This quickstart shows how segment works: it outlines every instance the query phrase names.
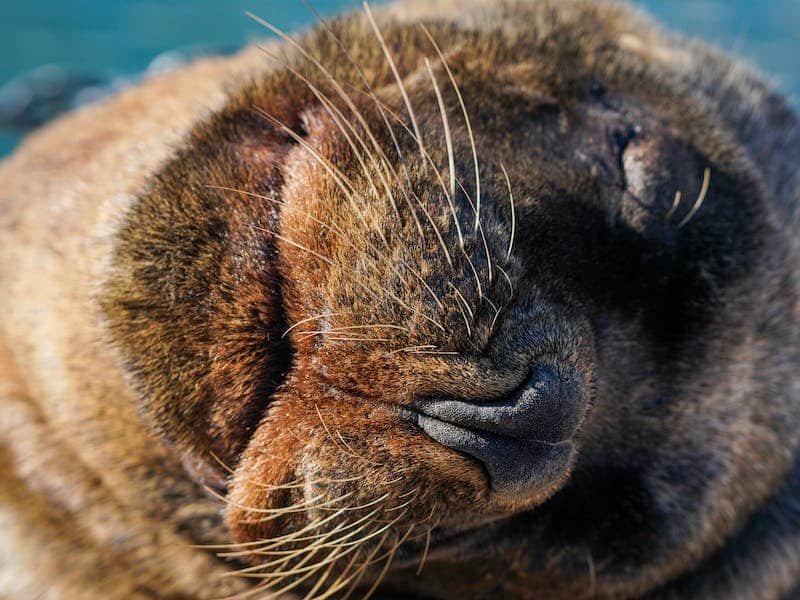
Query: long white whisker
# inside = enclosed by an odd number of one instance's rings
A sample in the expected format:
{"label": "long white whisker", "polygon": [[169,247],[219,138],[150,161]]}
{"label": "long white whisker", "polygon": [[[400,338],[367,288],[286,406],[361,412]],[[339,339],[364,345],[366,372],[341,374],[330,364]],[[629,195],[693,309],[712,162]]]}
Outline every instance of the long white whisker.
{"label": "long white whisker", "polygon": [[475,171],[476,197],[476,203],[475,212],[476,216],[475,225],[476,230],[480,221],[481,203],[481,194],[480,171],[476,146],[469,116],[459,87],[443,53],[430,32],[423,24],[420,24],[421,29],[427,36],[443,64],[456,94],[461,108],[470,142],[472,152]]}
{"label": "long white whisker", "polygon": [[344,175],[340,170],[318,152],[300,136],[276,117],[260,108],[256,107],[256,111],[282,130],[310,153],[315,160],[331,175],[347,198],[366,231],[372,230],[365,219],[359,206],[354,197],[358,192],[350,181]]}
{"label": "long white whisker", "polygon": [[678,208],[681,202],[682,196],[682,192],[679,190],[677,190],[673,202],[670,208],[663,219],[667,222],[669,222]]}
{"label": "long white whisker", "polygon": [[[478,226],[477,230],[480,235],[487,261],[487,280],[491,285],[494,276],[493,271],[493,262],[492,257],[482,223],[478,222]],[[475,206],[470,196],[459,180],[458,184],[465,196],[471,208],[475,211]]]}
{"label": "long white whisker", "polygon": [[424,148],[421,134],[413,108],[406,90],[390,52],[381,32],[373,16],[368,3],[364,1],[363,5],[365,12],[381,47],[397,83],[409,114],[416,137],[420,147],[420,151],[424,154]]}
{"label": "long white whisker", "polygon": [[504,269],[498,265],[497,267],[503,276],[509,288],[510,298],[514,297],[514,287],[510,277]]}
{"label": "long white whisker", "polygon": [[701,190],[697,199],[690,211],[678,225],[678,229],[682,228],[691,221],[691,220],[699,210],[705,201],[710,186],[711,172],[711,168],[706,168],[704,172],[704,176]]}
{"label": "long white whisker", "polygon": [[[378,162],[375,158],[375,153],[370,151],[363,139],[332,101],[307,78],[298,71],[290,66],[286,61],[281,61],[265,48],[260,47],[262,51],[272,58],[281,62],[283,66],[299,79],[305,83],[320,102],[342,132],[349,144],[372,188],[376,198],[381,197],[374,183],[371,173],[367,167],[363,157],[366,156],[372,163],[394,210],[395,214],[399,216],[399,211],[390,186],[385,176],[385,171],[379,167]],[[351,109],[363,125],[368,136],[372,137],[367,124],[348,96],[348,104],[353,105]],[[363,150],[364,154],[359,151],[345,127],[350,130]],[[374,146],[378,146],[377,142],[373,137]],[[341,90],[341,95],[345,92],[339,87],[337,91]]]}
{"label": "long white whisker", "polygon": [[456,179],[454,155],[449,123],[445,104],[437,81],[429,60],[426,56],[424,61],[433,85],[440,111],[444,133],[448,159],[448,165],[450,184],[450,189],[449,200],[455,224],[459,238],[459,244],[463,249],[464,241],[454,203],[456,195]]}
{"label": "long white whisker", "polygon": [[516,221],[516,210],[513,193],[509,177],[506,169],[503,163],[499,163],[501,168],[507,185],[511,212],[511,228],[509,244],[506,256],[506,264],[509,261],[512,253],[515,239]]}

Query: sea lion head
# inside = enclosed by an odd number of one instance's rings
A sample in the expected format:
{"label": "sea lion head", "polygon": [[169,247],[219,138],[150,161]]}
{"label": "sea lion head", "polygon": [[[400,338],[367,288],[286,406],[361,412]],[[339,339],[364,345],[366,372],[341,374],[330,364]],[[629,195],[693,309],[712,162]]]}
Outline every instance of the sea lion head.
{"label": "sea lion head", "polygon": [[[584,588],[595,560],[605,589],[663,580],[719,543],[745,509],[762,499],[787,465],[785,407],[755,401],[790,372],[766,362],[762,372],[743,370],[768,356],[783,305],[774,298],[777,237],[761,176],[718,119],[626,43],[612,18],[599,8],[568,17],[543,11],[536,35],[508,27],[484,30],[446,23],[375,23],[371,16],[346,18],[283,46],[283,56],[265,55],[268,70],[233,92],[227,106],[202,123],[136,202],[122,225],[102,303],[147,419],[185,457],[192,473],[226,502],[225,517],[245,574],[259,579],[264,590],[317,585],[333,590],[368,584],[390,568],[428,563],[429,579],[389,578],[392,585],[435,595],[459,589],[477,595],[497,585],[498,568],[510,590],[521,595],[531,582],[556,594]],[[757,298],[768,298],[773,317],[754,315]],[[762,457],[759,465],[741,460],[748,452]]]}

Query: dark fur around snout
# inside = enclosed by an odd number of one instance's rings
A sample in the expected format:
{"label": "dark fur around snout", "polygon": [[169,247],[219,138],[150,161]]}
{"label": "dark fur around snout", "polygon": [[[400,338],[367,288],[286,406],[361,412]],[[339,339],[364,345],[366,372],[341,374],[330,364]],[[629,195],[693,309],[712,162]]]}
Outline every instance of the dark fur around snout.
{"label": "dark fur around snout", "polygon": [[0,595],[30,598],[57,590],[65,597],[213,598],[236,592],[439,598],[793,598],[800,588],[800,308],[800,126],[791,106],[751,72],[699,43],[666,35],[624,4],[575,0],[532,0],[456,6],[424,2],[347,16],[251,53],[171,74],[63,121],[26,144],[0,171],[1,281],[12,292],[0,317],[1,468],[13,485],[0,488],[7,566],[0,560]]}

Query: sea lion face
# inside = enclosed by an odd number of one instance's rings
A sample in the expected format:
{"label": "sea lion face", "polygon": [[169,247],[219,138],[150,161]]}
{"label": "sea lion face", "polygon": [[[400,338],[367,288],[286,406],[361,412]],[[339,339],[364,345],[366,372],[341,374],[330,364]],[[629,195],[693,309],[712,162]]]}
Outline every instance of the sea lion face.
{"label": "sea lion face", "polygon": [[[666,528],[630,533],[637,546],[664,543],[664,561],[686,544],[706,544],[705,521],[668,504],[673,494],[686,493],[707,508],[724,482],[747,480],[747,467],[706,457],[702,439],[721,415],[746,409],[719,400],[697,416],[692,388],[698,381],[686,361],[718,346],[717,323],[736,316],[746,298],[739,285],[761,260],[767,224],[758,177],[723,136],[700,138],[704,115],[681,127],[675,110],[607,75],[605,82],[578,58],[531,64],[503,38],[493,39],[489,58],[463,48],[445,62],[422,32],[399,28],[390,40],[399,64],[375,50],[361,72],[345,69],[333,78],[301,57],[255,84],[195,133],[189,150],[165,171],[127,219],[104,305],[143,400],[143,411],[173,443],[210,468],[212,454],[232,470],[230,481],[217,485],[245,575],[263,579],[264,589],[316,584],[342,590],[385,574],[390,564],[452,561],[454,555],[498,565],[538,544],[556,548],[551,529],[569,519],[579,498],[591,503],[592,473],[604,473],[602,499],[581,537],[564,527],[564,581],[570,581],[574,547],[599,555],[609,538],[620,494],[639,502],[631,512],[675,516]],[[563,591],[540,573],[548,568],[516,563],[511,585],[537,581]],[[683,480],[664,466],[674,457],[704,464],[703,477]],[[744,426],[729,447],[737,452],[774,443]],[[525,515],[519,534],[497,533],[517,515]],[[461,571],[464,590],[478,580]],[[321,56],[324,33],[311,41]],[[422,588],[436,594],[434,575]],[[164,370],[169,360],[181,373]]]}

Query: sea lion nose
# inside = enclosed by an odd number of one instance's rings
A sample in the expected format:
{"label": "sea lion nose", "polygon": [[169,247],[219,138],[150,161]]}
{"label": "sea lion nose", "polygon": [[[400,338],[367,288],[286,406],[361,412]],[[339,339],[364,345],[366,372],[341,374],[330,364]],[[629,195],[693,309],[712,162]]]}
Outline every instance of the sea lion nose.
{"label": "sea lion nose", "polygon": [[493,402],[471,402],[465,400],[430,398],[415,402],[417,424],[433,439],[446,446],[470,455],[484,464],[489,475],[493,491],[504,496],[532,496],[547,488],[566,467],[572,452],[571,437],[580,423],[586,408],[587,396],[583,380],[575,369],[560,371],[550,365],[540,364],[532,368],[529,378],[509,396]]}

